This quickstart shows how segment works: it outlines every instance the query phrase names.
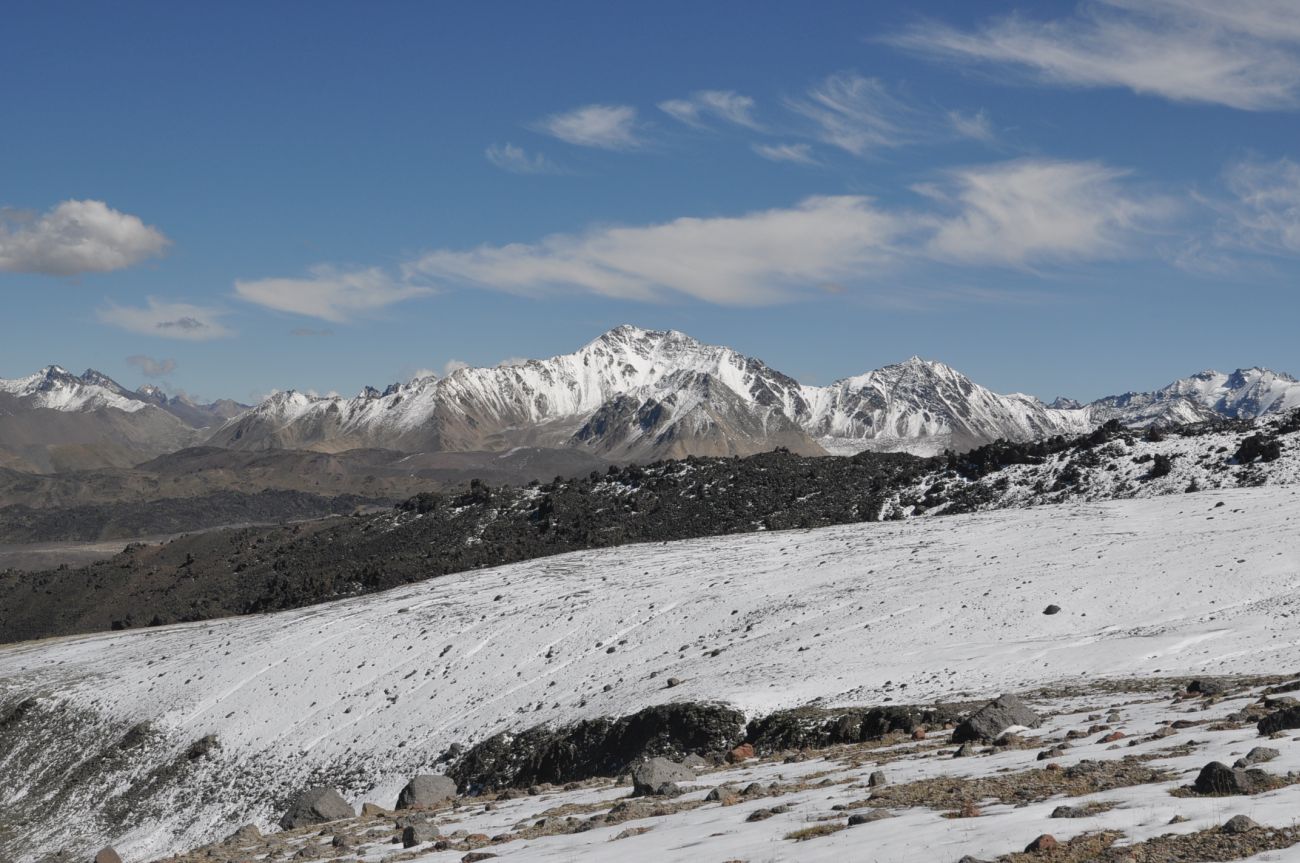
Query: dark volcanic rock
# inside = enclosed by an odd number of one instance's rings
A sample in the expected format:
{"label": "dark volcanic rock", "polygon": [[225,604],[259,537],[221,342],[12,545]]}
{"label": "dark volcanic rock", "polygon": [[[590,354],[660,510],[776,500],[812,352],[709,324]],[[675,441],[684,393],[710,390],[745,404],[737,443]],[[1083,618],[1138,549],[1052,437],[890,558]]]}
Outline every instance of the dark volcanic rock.
{"label": "dark volcanic rock", "polygon": [[457,784],[451,777],[440,775],[425,774],[414,777],[400,792],[395,807],[400,810],[416,807],[435,806],[455,798],[457,794]]}
{"label": "dark volcanic rock", "polygon": [[997,699],[985,705],[957,726],[952,735],[953,742],[958,743],[983,740],[994,740],[1006,729],[1013,726],[1023,726],[1035,728],[1041,724],[1041,718],[1017,697],[1011,694],[1003,694]]}
{"label": "dark volcanic rock", "polygon": [[680,760],[690,754],[702,755],[727,752],[744,739],[744,716],[740,711],[725,705],[701,703],[679,703],[655,706],[624,717],[590,719],[564,727],[538,726],[517,734],[501,733],[470,748],[447,772],[467,792],[526,786],[544,783],[560,784],[601,776],[616,776],[627,771],[634,762],[658,756]]}
{"label": "dark volcanic rock", "polygon": [[892,732],[911,733],[919,727],[940,725],[958,719],[961,713],[958,707],[901,705],[884,707],[835,709],[805,708],[778,711],[750,722],[746,732],[746,740],[751,743],[758,754],[765,754],[790,749],[822,748],[834,745],[855,743],[878,739]]}
{"label": "dark volcanic rock", "polygon": [[1220,762],[1214,761],[1203,767],[1194,783],[1193,788],[1197,793],[1207,795],[1249,795],[1272,789],[1277,785],[1276,779],[1264,771],[1255,769],[1232,768]]}
{"label": "dark volcanic rock", "polygon": [[1280,731],[1300,728],[1300,706],[1284,708],[1268,715],[1257,723],[1257,727],[1260,734],[1267,735]]}
{"label": "dark volcanic rock", "polygon": [[316,787],[303,790],[295,797],[279,823],[284,830],[355,817],[354,809],[333,789]]}

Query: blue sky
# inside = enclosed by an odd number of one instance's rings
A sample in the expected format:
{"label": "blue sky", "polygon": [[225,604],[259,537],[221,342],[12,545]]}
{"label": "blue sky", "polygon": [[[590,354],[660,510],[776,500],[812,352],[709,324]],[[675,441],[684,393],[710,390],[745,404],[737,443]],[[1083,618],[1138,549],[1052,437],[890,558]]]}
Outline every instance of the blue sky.
{"label": "blue sky", "polygon": [[253,398],[277,387],[349,393],[425,370],[568,352],[618,323],[683,330],[705,341],[729,344],[807,382],[823,383],[918,354],[947,362],[994,389],[1086,398],[1159,385],[1202,368],[1265,365],[1300,374],[1300,14],[1292,0],[1248,0],[1228,8],[1212,0],[1109,0],[1087,3],[654,2],[85,4],[9,2],[0,36],[0,208],[0,376],[16,377],[51,362],[209,397]]}

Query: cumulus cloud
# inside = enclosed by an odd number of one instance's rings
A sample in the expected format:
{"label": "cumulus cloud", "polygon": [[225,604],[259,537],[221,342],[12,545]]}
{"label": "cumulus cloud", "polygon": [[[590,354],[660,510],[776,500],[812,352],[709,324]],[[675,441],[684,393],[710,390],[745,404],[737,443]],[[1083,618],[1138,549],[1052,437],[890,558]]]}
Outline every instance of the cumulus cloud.
{"label": "cumulus cloud", "polygon": [[658,108],[678,120],[691,126],[702,127],[706,125],[706,119],[710,117],[752,129],[761,129],[760,125],[753,116],[754,99],[729,90],[703,90],[691,94],[688,98],[668,100],[659,103]]}
{"label": "cumulus cloud", "polygon": [[897,147],[914,140],[916,132],[913,128],[914,112],[894,96],[881,81],[851,73],[830,76],[812,88],[801,98],[787,100],[786,107],[814,123],[814,135],[824,142],[857,156],[862,156],[876,150]]}
{"label": "cumulus cloud", "polygon": [[721,304],[762,304],[788,299],[797,293],[883,263],[903,226],[897,218],[876,209],[870,199],[859,196],[811,197],[793,208],[764,210],[735,217],[683,218],[651,226],[601,228],[582,234],[555,234],[538,243],[480,247],[469,251],[435,251],[411,263],[409,270],[427,277],[530,294],[556,288],[572,288],[617,298],[651,300],[679,294]]}
{"label": "cumulus cloud", "polygon": [[103,322],[131,332],[181,340],[202,341],[230,336],[234,334],[219,321],[227,313],[223,310],[211,307],[161,300],[150,296],[145,307],[120,306],[113,303],[98,311],[98,318]]}
{"label": "cumulus cloud", "polygon": [[642,144],[636,129],[637,111],[632,106],[592,104],[545,117],[535,125],[538,130],[571,144],[604,149],[617,150],[635,149]]}
{"label": "cumulus cloud", "polygon": [[102,201],[88,200],[68,200],[42,215],[12,210],[0,210],[0,271],[35,273],[65,276],[91,272],[105,272],[125,268],[161,254],[169,244],[169,240],[156,228],[144,224],[139,217],[114,210]]}
{"label": "cumulus cloud", "polygon": [[1074,15],[1050,20],[1034,20],[1017,15],[995,19],[969,31],[931,20],[901,33],[889,40],[900,47],[940,59],[1009,71],[1040,83],[1081,87],[1119,87],[1180,102],[1211,103],[1245,110],[1290,109],[1300,104],[1300,17],[1292,0],[1240,0],[1229,4],[1218,0],[1111,0],[1081,5]]}
{"label": "cumulus cloud", "polygon": [[760,156],[771,161],[783,162],[790,162],[807,165],[814,165],[818,163],[812,152],[811,145],[805,143],[785,144],[770,144],[756,143],[752,145],[753,151]]}
{"label": "cumulus cloud", "polygon": [[271,309],[342,323],[359,315],[376,312],[401,301],[432,294],[429,288],[398,281],[379,268],[346,271],[322,264],[311,269],[307,278],[269,278],[254,280],[240,280],[235,283],[235,295],[241,299]]}
{"label": "cumulus cloud", "polygon": [[522,148],[510,143],[501,146],[494,144],[485,149],[484,155],[490,163],[503,170],[518,174],[552,174],[561,173],[561,168],[541,153],[530,154]]}
{"label": "cumulus cloud", "polygon": [[925,249],[936,258],[959,262],[1020,266],[1032,263],[1117,257],[1132,252],[1136,239],[1173,214],[1173,204],[1161,196],[1139,194],[1123,187],[1128,172],[1094,162],[1070,162],[1039,159],[1025,159],[949,172],[946,182],[917,189],[951,211],[927,218],[934,229]]}
{"label": "cumulus cloud", "polygon": [[138,354],[126,357],[126,362],[139,370],[142,375],[153,378],[161,378],[170,374],[176,369],[176,361],[172,358],[164,358],[156,359],[150,356]]}

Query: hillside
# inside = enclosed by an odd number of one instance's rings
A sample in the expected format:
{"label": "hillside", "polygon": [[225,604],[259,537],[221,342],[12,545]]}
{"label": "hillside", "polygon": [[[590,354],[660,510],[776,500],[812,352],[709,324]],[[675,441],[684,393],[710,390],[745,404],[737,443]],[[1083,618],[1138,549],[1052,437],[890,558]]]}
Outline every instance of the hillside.
{"label": "hillside", "polygon": [[730,702],[752,717],[786,706],[908,703],[987,696],[1067,680],[1275,672],[1287,663],[1298,582],[1291,542],[1300,521],[1300,488],[1260,487],[1105,503],[1085,503],[596,550],[456,575],[304,610],[0,648],[1,786],[6,788],[0,854],[23,863],[51,848],[92,849],[109,840],[135,860],[219,838],[250,820],[267,829],[296,789],[318,781],[338,787],[351,799],[389,800],[410,775],[432,769],[450,744],[476,742],[498,731],[630,712],[654,704],[705,699]]}

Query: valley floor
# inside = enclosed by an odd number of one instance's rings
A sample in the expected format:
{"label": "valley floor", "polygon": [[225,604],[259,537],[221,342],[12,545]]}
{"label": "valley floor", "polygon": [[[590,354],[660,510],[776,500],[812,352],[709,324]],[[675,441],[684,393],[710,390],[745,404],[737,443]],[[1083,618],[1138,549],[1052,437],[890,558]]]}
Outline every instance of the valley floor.
{"label": "valley floor", "polygon": [[[1300,489],[1281,486],[823,528],[591,551],[449,576],[380,594],[272,615],[0,647],[0,718],[28,698],[27,722],[12,722],[0,764],[0,858],[28,861],[61,846],[79,849],[111,842],[133,862],[221,838],[249,820],[269,828],[291,792],[315,781],[335,785],[350,799],[389,801],[410,775],[428,771],[449,743],[473,742],[503,729],[624,713],[664,701],[726,700],[752,714],[795,705],[920,703],[1101,678],[1283,673],[1298,664],[1300,600]],[[904,844],[929,842],[917,813],[798,845],[796,851],[774,834],[745,859],[807,859],[818,846],[836,860],[869,829],[891,835],[899,850],[873,859],[944,859],[961,844],[963,853],[1005,852],[1021,835],[978,818],[953,821],[938,857],[906,856]],[[653,859],[727,859],[732,846],[709,835],[721,828],[684,819],[680,837],[637,847],[679,850]],[[1154,802],[1135,802],[1142,827],[1151,834],[1168,813]],[[1138,705],[1123,711],[1134,733],[1149,733],[1155,717]],[[220,743],[210,757],[188,759],[185,752],[209,734]],[[1053,709],[1095,711],[1100,694]],[[1207,821],[1228,811],[1207,805],[1186,814]],[[813,769],[804,763],[761,768],[792,775]],[[777,823],[788,833],[816,806]],[[124,734],[143,727],[138,745],[123,747]],[[518,859],[571,859],[558,845],[552,854]],[[1184,772],[1209,749],[1170,768]],[[898,770],[925,772],[928,760]]]}

